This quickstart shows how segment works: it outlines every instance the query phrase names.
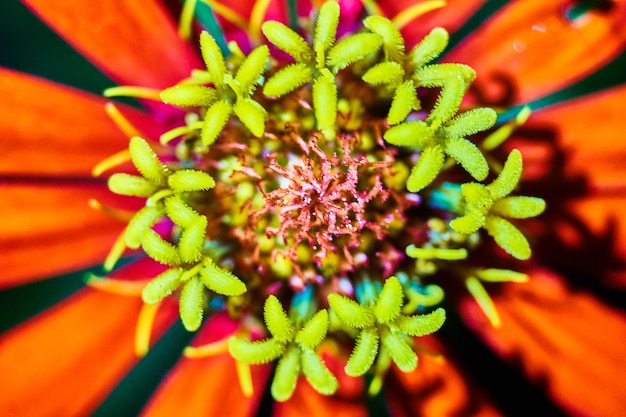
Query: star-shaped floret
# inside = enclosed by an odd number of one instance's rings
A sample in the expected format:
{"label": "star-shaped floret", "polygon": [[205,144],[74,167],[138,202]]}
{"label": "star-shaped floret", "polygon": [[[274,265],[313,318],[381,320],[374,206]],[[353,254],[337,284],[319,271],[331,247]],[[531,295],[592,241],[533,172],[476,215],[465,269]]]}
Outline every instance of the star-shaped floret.
{"label": "star-shaped floret", "polygon": [[495,239],[496,243],[515,258],[524,260],[529,258],[531,254],[529,243],[521,231],[504,218],[521,219],[537,216],[545,209],[545,202],[542,198],[522,196],[509,196],[520,180],[522,171],[522,156],[518,150],[513,150],[509,155],[500,174],[491,184],[468,183],[461,185],[461,192],[462,196],[461,205],[463,215],[450,222],[450,227],[459,233],[470,234],[476,232],[482,227]]}
{"label": "star-shaped floret", "polygon": [[258,364],[267,363],[279,358],[271,388],[272,396],[278,401],[285,401],[291,397],[296,386],[299,376],[301,372],[315,390],[325,395],[331,395],[338,389],[338,382],[334,375],[329,371],[321,357],[316,350],[326,336],[328,329],[328,314],[326,309],[320,310],[303,325],[299,327],[291,321],[277,297],[270,295],[265,302],[264,315],[266,326],[272,337],[261,341],[249,341],[234,337],[230,339],[229,350],[232,356],[240,361],[252,364]]}
{"label": "star-shaped floret", "polygon": [[345,368],[346,373],[351,376],[359,376],[365,374],[373,365],[377,357],[385,355],[391,358],[402,371],[407,372],[414,370],[417,365],[418,359],[410,344],[410,336],[423,336],[434,332],[442,326],[445,319],[445,310],[439,308],[429,314],[408,316],[402,313],[404,298],[402,285],[397,277],[393,276],[387,279],[376,299],[364,305],[339,294],[331,294],[327,297],[332,310],[345,325],[358,331],[355,346]]}

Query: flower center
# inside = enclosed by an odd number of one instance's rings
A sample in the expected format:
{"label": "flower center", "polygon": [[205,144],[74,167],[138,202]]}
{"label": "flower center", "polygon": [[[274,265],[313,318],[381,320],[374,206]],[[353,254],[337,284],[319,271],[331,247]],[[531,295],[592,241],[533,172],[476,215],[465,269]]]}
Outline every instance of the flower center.
{"label": "flower center", "polygon": [[481,228],[494,238],[496,245],[517,259],[528,259],[531,250],[524,235],[509,220],[537,216],[545,206],[540,198],[509,196],[521,178],[522,155],[514,149],[489,184],[482,184],[491,168],[484,154],[501,142],[502,130],[478,146],[466,137],[493,127],[497,113],[487,108],[461,109],[463,97],[476,73],[462,64],[431,63],[447,46],[448,34],[437,28],[408,53],[398,27],[382,16],[366,17],[363,31],[336,40],[340,5],[330,0],[321,7],[312,32],[306,39],[280,22],[268,21],[261,28],[269,42],[292,58],[287,62],[271,58],[267,44],[258,46],[246,56],[234,43],[226,59],[212,36],[203,31],[199,42],[207,70],[196,70],[187,81],[159,92],[162,101],[188,110],[185,124],[161,135],[163,145],[175,141],[178,160],[165,165],[143,138],[132,137],[129,154],[140,175],[114,174],[108,184],[115,193],[146,198],[146,206],[134,215],[114,251],[142,248],[148,256],[169,267],[145,286],[141,295],[147,304],[155,304],[174,292],[179,297],[181,321],[189,331],[198,329],[206,312],[225,311],[240,322],[239,333],[253,338],[264,321],[267,339],[255,342],[235,337],[227,344],[238,364],[278,361],[271,393],[280,402],[290,397],[301,372],[319,393],[333,394],[338,382],[321,358],[319,348],[327,338],[351,351],[345,371],[353,377],[373,371],[375,392],[392,361],[405,372],[417,366],[414,337],[436,332],[446,318],[443,308],[417,315],[438,304],[444,295],[440,287],[425,282],[432,277],[458,276],[495,325],[500,322],[481,281],[522,281],[524,276],[513,271],[475,267],[476,259],[463,263],[476,252],[495,249],[489,240],[479,238]]}

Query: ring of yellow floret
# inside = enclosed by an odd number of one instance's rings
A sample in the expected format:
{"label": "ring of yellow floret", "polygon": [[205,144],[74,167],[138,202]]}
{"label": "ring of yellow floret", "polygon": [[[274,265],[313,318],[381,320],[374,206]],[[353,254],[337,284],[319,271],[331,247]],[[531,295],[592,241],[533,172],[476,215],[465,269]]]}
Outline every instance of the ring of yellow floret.
{"label": "ring of yellow floret", "polygon": [[[164,143],[184,134],[196,133],[203,146],[213,146],[233,116],[256,138],[264,137],[269,112],[255,96],[258,86],[266,97],[279,98],[305,86],[310,89],[316,129],[330,141],[337,135],[338,94],[337,75],[348,67],[360,65],[362,81],[385,93],[390,100],[383,139],[387,144],[409,150],[418,156],[407,175],[405,186],[412,193],[418,193],[433,183],[448,161],[454,161],[476,180],[456,187],[456,205],[448,208],[459,216],[448,224],[454,232],[470,236],[483,227],[507,253],[522,260],[531,257],[527,238],[506,218],[521,219],[541,214],[545,205],[542,199],[511,195],[521,177],[522,163],[520,151],[512,150],[497,178],[487,185],[480,184],[489,175],[489,166],[480,148],[466,137],[492,128],[498,115],[490,108],[476,108],[459,114],[461,102],[476,73],[465,65],[431,63],[445,48],[449,39],[445,29],[435,29],[408,53],[399,30],[390,20],[378,15],[364,19],[365,30],[336,40],[340,12],[338,3],[329,0],[319,10],[311,43],[282,23],[268,20],[261,28],[269,42],[293,58],[293,62],[281,68],[268,68],[269,47],[261,44],[245,57],[237,47],[226,60],[214,38],[204,31],[199,39],[206,70],[194,71],[190,79],[160,92],[161,101],[178,107],[199,109],[200,117],[161,136]],[[273,397],[282,402],[291,396],[301,373],[315,390],[328,396],[336,391],[339,384],[319,353],[319,347],[329,335],[340,332],[356,340],[344,371],[351,376],[359,376],[371,371],[380,376],[393,361],[401,371],[410,372],[418,365],[414,338],[432,333],[442,326],[446,315],[441,307],[427,314],[414,314],[420,306],[433,306],[444,296],[437,286],[418,291],[394,275],[379,283],[367,282],[365,294],[358,301],[335,292],[327,297],[329,311],[313,302],[312,308],[298,310],[293,306],[289,315],[277,297],[271,294],[265,299],[264,320],[270,338],[256,342],[233,336],[229,344],[230,353],[238,361],[254,364],[278,361],[271,389]],[[214,189],[216,180],[200,169],[174,169],[162,163],[145,139],[133,137],[129,148],[132,161],[140,175],[115,174],[109,178],[109,187],[114,193],[146,198],[146,205],[133,216],[124,232],[124,244],[131,249],[142,248],[148,256],[169,267],[145,286],[142,299],[147,303],[156,303],[179,290],[180,315],[186,330],[199,329],[209,294],[228,298],[239,296],[247,292],[246,280],[234,275],[221,261],[220,255],[206,246],[208,219],[194,208],[189,195]],[[406,255],[419,260],[458,261],[469,256],[466,248],[408,245]],[[484,290],[479,281],[523,280],[523,274],[502,270],[477,270],[467,281],[469,291],[484,299]],[[426,117],[418,120],[410,116],[421,109],[418,88],[440,89],[438,99]],[[154,231],[154,225],[168,218],[177,231],[175,243]]]}

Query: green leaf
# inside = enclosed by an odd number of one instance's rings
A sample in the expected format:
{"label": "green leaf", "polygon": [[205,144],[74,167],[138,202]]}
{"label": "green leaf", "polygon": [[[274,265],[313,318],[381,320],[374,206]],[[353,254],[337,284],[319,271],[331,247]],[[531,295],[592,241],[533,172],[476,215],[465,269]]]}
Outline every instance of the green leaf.
{"label": "green leaf", "polygon": [[382,39],[379,35],[371,33],[358,33],[344,38],[335,44],[330,50],[328,54],[328,63],[338,71],[347,67],[353,63],[368,56],[378,51],[382,43]]}
{"label": "green leaf", "polygon": [[252,99],[248,98],[242,98],[244,99],[239,99],[234,107],[234,111],[239,119],[250,131],[255,137],[262,137],[265,131],[265,122],[267,115],[267,111],[258,103]]}
{"label": "green leaf", "polygon": [[167,176],[169,174],[169,170],[161,162],[149,144],[143,139],[139,137],[133,137],[130,142],[129,150],[133,164],[141,174],[142,176],[154,184],[161,186],[165,185]]}
{"label": "green leaf", "polygon": [[347,375],[354,377],[362,376],[370,369],[378,353],[379,343],[379,337],[378,332],[374,329],[367,329],[362,331],[361,331],[356,340],[354,348],[345,367],[345,371]]}
{"label": "green leaf", "polygon": [[374,308],[374,313],[378,322],[382,324],[385,324],[395,319],[400,315],[401,309],[404,303],[404,297],[402,285],[396,277],[392,276],[386,280],[380,293]]}
{"label": "green leaf", "polygon": [[193,169],[183,169],[175,172],[168,177],[168,184],[171,189],[178,193],[182,192],[205,191],[209,190],[215,186],[215,182],[209,174],[205,172]]}
{"label": "green leaf", "polygon": [[278,298],[273,295],[269,295],[264,304],[264,319],[268,330],[274,338],[280,341],[286,342],[293,341],[295,330]]}
{"label": "green leaf", "polygon": [[355,301],[339,294],[335,293],[331,293],[328,297],[328,301],[330,306],[334,311],[342,322],[351,327],[360,329],[373,326],[375,322],[375,316],[371,310],[362,306]]}
{"label": "green leaf", "polygon": [[280,97],[292,91],[309,82],[313,81],[313,75],[310,67],[305,64],[297,63],[296,64],[288,65],[277,72],[270,78],[266,82],[263,89],[263,93],[268,96],[275,96]]}
{"label": "green leaf", "polygon": [[142,290],[142,298],[145,303],[150,304],[154,304],[161,301],[164,298],[176,290],[180,284],[180,278],[183,272],[182,268],[171,268],[166,270],[150,281]]}
{"label": "green leaf", "polygon": [[209,258],[205,258],[204,262],[204,266],[200,271],[200,277],[205,286],[216,293],[227,296],[238,296],[244,294],[247,290],[246,285],[236,276],[229,271],[218,266]]}
{"label": "green leaf", "polygon": [[403,335],[399,334],[395,334],[385,329],[382,333],[381,342],[382,346],[401,371],[406,372],[412,372],[417,366],[418,359],[416,354],[405,340]]}
{"label": "green leaf", "polygon": [[274,21],[266,21],[262,26],[262,31],[269,41],[280,49],[292,56],[297,62],[304,63],[309,63],[312,59],[313,55],[309,45],[301,36],[291,29],[280,22]]}
{"label": "green leaf", "polygon": [[216,140],[228,121],[233,110],[231,104],[230,104],[224,100],[219,100],[210,107],[205,114],[201,135],[201,138],[204,145],[211,145]]}
{"label": "green leaf", "polygon": [[198,279],[192,278],[185,283],[181,291],[179,306],[180,316],[186,330],[191,331],[196,331],[200,326],[203,318],[204,306],[206,302],[206,297],[203,284]]}
{"label": "green leaf", "polygon": [[123,173],[114,173],[108,180],[108,188],[113,192],[120,195],[143,197],[150,197],[157,189],[156,185],[142,177]]}
{"label": "green leaf", "polygon": [[283,402],[289,399],[292,395],[296,386],[301,367],[300,352],[298,348],[293,345],[280,360],[278,363],[271,387],[271,392],[273,397],[276,401]]}
{"label": "green leaf", "polygon": [[421,337],[433,333],[441,328],[445,321],[446,315],[444,308],[439,308],[428,314],[417,315],[406,317],[408,316],[401,316],[397,321],[393,323],[393,326],[403,333],[413,336]]}
{"label": "green leaf", "polygon": [[484,227],[487,231],[494,239],[498,245],[508,253],[514,257],[521,260],[526,260],[530,258],[531,250],[528,242],[524,235],[512,224],[505,219],[495,216],[488,216]]}
{"label": "green leaf", "polygon": [[229,353],[237,360],[245,363],[254,364],[262,364],[267,363],[281,356],[285,351],[285,345],[281,342],[275,339],[270,339],[262,341],[256,341],[252,342],[235,337],[231,337],[229,340]]}
{"label": "green leaf", "polygon": [[489,166],[481,150],[471,142],[463,138],[455,138],[446,141],[446,153],[455,160],[473,177],[477,180],[481,181],[485,179],[489,172]]}
{"label": "green leaf", "polygon": [[309,320],[305,324],[298,332],[295,341],[304,349],[309,349],[314,350],[323,341],[327,334],[329,323],[328,312],[324,309],[319,311]]}
{"label": "green leaf", "polygon": [[545,210],[546,204],[544,200],[536,197],[520,196],[515,196],[513,197],[507,197],[497,200],[492,207],[492,213],[515,219],[523,219],[537,216]]}
{"label": "green leaf", "polygon": [[490,184],[486,186],[492,196],[493,200],[497,200],[506,196],[512,192],[517,185],[521,177],[523,166],[521,153],[517,149],[513,149],[509,154],[502,170],[496,179]]}
{"label": "green leaf", "polygon": [[420,191],[431,183],[436,177],[442,169],[444,162],[444,152],[440,145],[435,145],[426,148],[422,151],[418,160],[414,167],[412,169],[407,182],[407,189],[410,191],[415,193]]}
{"label": "green leaf", "polygon": [[314,351],[305,348],[302,352],[302,371],[307,380],[316,391],[324,395],[331,395],[335,393],[339,385],[336,377],[332,374],[323,361]]}

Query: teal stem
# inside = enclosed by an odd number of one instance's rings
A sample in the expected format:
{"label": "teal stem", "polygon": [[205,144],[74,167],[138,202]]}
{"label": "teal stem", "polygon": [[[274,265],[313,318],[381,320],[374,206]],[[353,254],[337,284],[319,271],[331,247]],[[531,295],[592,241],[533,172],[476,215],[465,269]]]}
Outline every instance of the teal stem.
{"label": "teal stem", "polygon": [[305,322],[308,318],[312,316],[316,309],[316,303],[313,299],[314,294],[312,285],[307,285],[302,291],[295,294],[292,300],[289,313],[290,319],[297,324]]}
{"label": "teal stem", "polygon": [[440,209],[450,211],[457,213],[462,213],[461,203],[462,199],[461,186],[458,184],[448,182],[444,182],[439,188],[432,192],[431,196],[427,200],[429,206],[436,209]]}
{"label": "teal stem", "polygon": [[372,282],[368,277],[364,277],[361,281],[356,284],[356,292],[355,290],[357,301],[362,305],[371,307],[375,305],[379,295],[382,288],[381,284],[377,282]]}
{"label": "teal stem", "polygon": [[226,57],[231,54],[230,53],[222,28],[217,21],[213,12],[210,6],[204,2],[200,1],[196,3],[194,14],[196,18],[200,23],[211,35],[215,40],[225,58]]}
{"label": "teal stem", "polygon": [[291,28],[297,31],[300,26],[298,20],[298,15],[297,4],[296,0],[287,0],[287,5],[289,24]]}

